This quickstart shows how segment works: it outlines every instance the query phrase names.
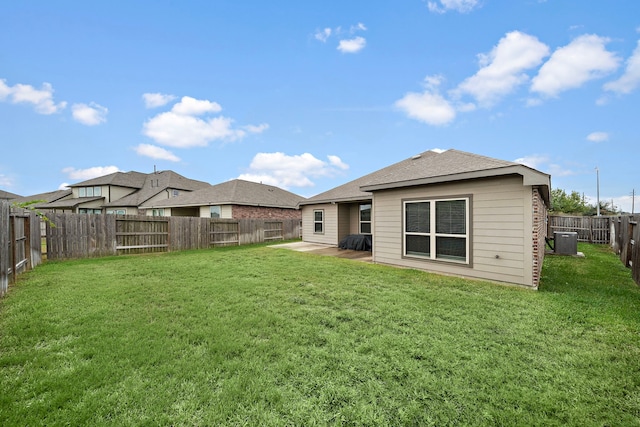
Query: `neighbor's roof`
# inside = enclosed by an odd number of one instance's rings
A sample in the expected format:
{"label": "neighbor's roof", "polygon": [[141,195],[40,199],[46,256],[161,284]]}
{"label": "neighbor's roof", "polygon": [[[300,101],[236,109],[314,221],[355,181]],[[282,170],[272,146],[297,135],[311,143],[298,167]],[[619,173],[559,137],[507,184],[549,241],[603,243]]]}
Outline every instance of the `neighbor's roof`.
{"label": "neighbor's roof", "polygon": [[60,200],[70,196],[72,193],[72,189],[66,189],[64,190],[59,190],[27,196],[16,198],[18,199],[12,200],[17,203],[23,203],[33,201],[44,201],[34,206],[36,208],[43,208],[46,204]]}
{"label": "neighbor's roof", "polygon": [[40,208],[53,209],[53,208],[60,209],[72,209],[84,203],[92,202],[98,200],[103,200],[105,197],[97,196],[92,197],[71,198],[54,201],[46,204],[40,205],[36,205],[36,208]]}
{"label": "neighbor's roof", "polygon": [[226,182],[180,195],[167,200],[158,201],[147,207],[161,208],[166,207],[204,206],[233,204],[240,205],[287,208],[295,209],[300,201],[304,200],[303,197],[274,186],[237,179]]}
{"label": "neighbor's roof", "polygon": [[156,172],[149,174],[142,174],[144,177],[144,181],[137,191],[121,198],[110,202],[104,205],[108,207],[140,206],[159,193],[171,189],[184,190],[189,192],[212,186],[205,182],[187,178],[172,171],[168,170]]}
{"label": "neighbor's roof", "polygon": [[69,185],[69,187],[100,186],[98,185],[111,185],[138,189],[142,188],[148,175],[140,172],[131,171],[129,172],[117,172]]}
{"label": "neighbor's roof", "polygon": [[547,188],[542,197],[549,201],[550,179],[549,175],[515,162],[505,161],[451,149],[440,153],[432,151],[427,151],[384,168],[358,179],[308,199],[300,204],[309,204],[355,200],[359,198],[371,198],[373,191],[421,185],[435,184],[456,181],[517,174],[523,176],[523,185],[543,186]]}
{"label": "neighbor's roof", "polygon": [[10,200],[18,198],[22,197],[16,194],[12,193],[2,190],[0,190],[0,200]]}

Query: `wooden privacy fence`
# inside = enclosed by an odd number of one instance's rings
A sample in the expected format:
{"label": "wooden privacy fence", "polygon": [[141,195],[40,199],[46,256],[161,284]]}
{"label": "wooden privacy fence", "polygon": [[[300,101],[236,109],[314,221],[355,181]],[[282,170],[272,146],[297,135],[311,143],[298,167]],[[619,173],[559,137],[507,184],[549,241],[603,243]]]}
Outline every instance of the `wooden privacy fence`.
{"label": "wooden privacy fence", "polygon": [[576,232],[579,241],[584,242],[600,244],[611,244],[611,233],[613,217],[607,216],[549,216],[549,230],[548,237],[552,238],[555,231],[564,232]]}
{"label": "wooden privacy fence", "polygon": [[9,283],[15,283],[17,275],[36,266],[42,262],[40,232],[40,219],[35,212],[13,208],[7,201],[0,201],[0,297],[7,292]]}
{"label": "wooden privacy fence", "polygon": [[298,219],[281,220],[263,219],[216,219],[192,217],[164,217],[97,215],[58,213],[53,213],[48,215],[55,227],[46,226],[47,259],[82,258],[134,253],[162,252],[256,243],[299,238],[301,226]]}
{"label": "wooden privacy fence", "polygon": [[640,227],[638,223],[639,216],[621,216],[613,220],[614,230],[614,237],[612,245],[624,265],[632,269],[632,276],[635,282],[640,286]]}

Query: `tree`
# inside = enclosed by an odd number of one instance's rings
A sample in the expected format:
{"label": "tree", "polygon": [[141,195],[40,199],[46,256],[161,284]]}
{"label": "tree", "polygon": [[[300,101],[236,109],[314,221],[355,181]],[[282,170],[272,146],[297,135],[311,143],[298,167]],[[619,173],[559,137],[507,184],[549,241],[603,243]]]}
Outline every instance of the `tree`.
{"label": "tree", "polygon": [[573,191],[568,195],[565,190],[556,188],[551,190],[551,207],[550,211],[554,213],[560,213],[580,215],[588,213],[592,207],[586,203],[582,196],[577,191]]}

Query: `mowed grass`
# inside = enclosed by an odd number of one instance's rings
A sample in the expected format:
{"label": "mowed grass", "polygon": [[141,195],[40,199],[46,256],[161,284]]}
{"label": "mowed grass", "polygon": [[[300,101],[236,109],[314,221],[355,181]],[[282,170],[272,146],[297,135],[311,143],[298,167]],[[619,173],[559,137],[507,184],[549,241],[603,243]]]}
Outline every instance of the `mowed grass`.
{"label": "mowed grass", "polygon": [[580,245],[587,258],[546,257],[540,292],[261,246],[46,263],[24,276],[0,303],[0,425],[115,425],[119,426],[162,425],[319,425],[627,426],[640,425],[640,291],[618,259],[607,247]]}

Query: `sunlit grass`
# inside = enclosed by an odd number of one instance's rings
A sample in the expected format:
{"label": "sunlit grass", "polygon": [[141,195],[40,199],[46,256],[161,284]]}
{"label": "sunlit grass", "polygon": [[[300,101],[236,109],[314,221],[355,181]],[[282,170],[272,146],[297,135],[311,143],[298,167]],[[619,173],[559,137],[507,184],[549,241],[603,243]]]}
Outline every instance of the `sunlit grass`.
{"label": "sunlit grass", "polygon": [[0,425],[566,425],[640,425],[640,292],[625,268],[606,247],[580,245],[587,258],[547,257],[539,292],[261,246],[46,263],[20,281],[0,303]]}

